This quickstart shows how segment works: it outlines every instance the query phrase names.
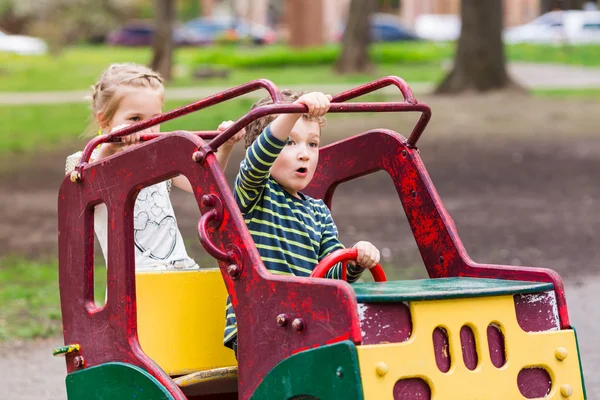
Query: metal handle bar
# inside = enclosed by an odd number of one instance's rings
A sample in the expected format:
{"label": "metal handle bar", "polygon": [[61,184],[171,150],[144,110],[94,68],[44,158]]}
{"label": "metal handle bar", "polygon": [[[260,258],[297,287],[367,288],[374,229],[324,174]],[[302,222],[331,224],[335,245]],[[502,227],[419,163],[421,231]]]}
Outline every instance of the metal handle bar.
{"label": "metal handle bar", "polygon": [[211,221],[220,219],[219,212],[215,209],[211,209],[202,215],[199,221],[197,229],[199,234],[199,237],[201,244],[208,254],[218,260],[225,261],[229,261],[233,260],[234,256],[233,252],[227,252],[223,251],[216,247],[213,243],[209,238],[208,231],[208,225]]}
{"label": "metal handle bar", "polygon": [[[114,142],[116,138],[134,133],[187,114],[217,104],[262,88],[266,89],[273,100],[273,104],[253,109],[220,134],[214,136],[212,142],[208,145],[210,150],[214,151],[252,121],[267,115],[285,113],[306,113],[308,110],[306,106],[281,103],[281,95],[278,89],[271,81],[264,79],[259,79],[222,92],[147,120],[131,125],[111,134],[99,136],[89,141],[84,149],[80,162],[75,169],[79,175],[88,161],[92,152],[98,145],[108,142]],[[431,117],[431,110],[427,105],[417,102],[408,84],[399,77],[388,76],[339,94],[332,98],[332,103],[329,112],[380,112],[413,111],[423,113],[407,141],[407,146],[414,148]],[[391,85],[398,86],[406,102],[376,103],[358,103],[340,104],[341,102],[361,96]],[[155,137],[152,135],[143,135],[144,141]]]}
{"label": "metal handle bar", "polygon": [[[199,137],[205,140],[212,140],[224,131],[213,130],[211,131],[186,131],[186,132]],[[174,132],[161,132],[157,133],[144,134],[140,135],[140,141],[147,141],[166,135],[173,133]],[[117,143],[121,142],[121,136],[109,138],[108,143]]]}
{"label": "metal handle bar", "polygon": [[336,103],[343,102],[359,97],[385,87],[392,85],[396,86],[402,94],[405,102],[412,104],[417,104],[418,102],[414,96],[412,91],[407,83],[402,78],[395,76],[387,76],[365,84],[338,94],[333,97],[331,101]]}
{"label": "metal handle bar", "polygon": [[[332,103],[329,109],[329,113],[383,112],[421,112],[422,115],[407,141],[407,146],[414,147],[431,117],[431,111],[428,105],[422,103],[392,102],[379,102],[357,103]],[[277,114],[298,114],[308,112],[308,107],[300,104],[294,104],[284,103],[282,104],[273,104],[262,106],[252,110],[235,122],[218,136],[208,145],[214,151],[223,143],[228,140],[236,133],[253,121],[268,115]]]}
{"label": "metal handle bar", "polygon": [[266,89],[275,104],[281,101],[281,96],[280,92],[274,83],[266,79],[259,79],[219,93],[190,104],[141,122],[129,126],[120,130],[107,135],[98,136],[88,142],[83,151],[80,163],[76,168],[80,173],[84,164],[88,162],[92,152],[98,145],[105,143],[116,137],[125,136],[165,122],[173,119],[240,96],[262,88]]}

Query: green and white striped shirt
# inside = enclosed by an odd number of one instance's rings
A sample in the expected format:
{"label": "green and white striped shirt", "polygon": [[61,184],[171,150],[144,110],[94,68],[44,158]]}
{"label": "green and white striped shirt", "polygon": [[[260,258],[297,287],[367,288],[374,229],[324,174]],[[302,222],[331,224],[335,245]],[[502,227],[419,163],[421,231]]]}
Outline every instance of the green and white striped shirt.
{"label": "green and white striped shirt", "polygon": [[[295,197],[285,191],[270,175],[270,168],[286,143],[274,137],[268,125],[261,134],[248,149],[235,182],[234,195],[266,269],[272,273],[282,275],[309,276],[316,265],[332,251],[345,248],[338,238],[338,231],[328,208],[322,200],[314,199],[299,192],[300,198]],[[228,298],[226,312],[227,321],[224,338],[224,344],[231,348],[237,336],[236,319],[230,299]],[[348,264],[347,279],[349,283],[357,280],[364,269]],[[342,271],[340,263],[328,272],[327,278],[340,279]]]}

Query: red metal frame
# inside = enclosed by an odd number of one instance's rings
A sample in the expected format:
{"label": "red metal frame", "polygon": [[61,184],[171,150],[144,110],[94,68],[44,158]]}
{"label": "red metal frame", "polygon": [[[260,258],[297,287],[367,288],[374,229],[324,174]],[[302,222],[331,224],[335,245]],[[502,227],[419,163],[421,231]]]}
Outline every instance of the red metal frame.
{"label": "red metal frame", "polygon": [[[410,147],[401,135],[391,130],[378,129],[323,147],[320,151],[319,164],[310,185],[304,191],[307,195],[317,198],[322,198],[331,209],[334,190],[341,183],[382,170],[386,171],[390,176],[398,194],[430,278],[461,277],[496,278],[514,280],[553,282],[555,291],[561,325],[562,329],[570,327],[563,283],[558,273],[550,269],[529,267],[481,264],[470,259],[460,239],[453,221],[443,205],[421,160],[418,150]],[[366,158],[365,154],[378,155]]]}
{"label": "red metal frame", "polygon": [[[250,122],[265,115],[307,111],[305,106],[279,103],[281,96],[274,84],[261,79],[215,95],[113,133],[95,138],[86,147],[80,164],[76,168],[78,184],[65,177],[59,193],[59,275],[65,344],[79,343],[87,367],[111,361],[122,361],[142,367],[158,379],[176,399],[185,399],[183,393],[173,382],[140,348],[137,335],[133,230],[133,211],[136,195],[143,187],[183,174],[190,182],[203,217],[199,223],[201,242],[217,259],[238,319],[239,396],[243,399],[249,398],[262,379],[278,362],[302,350],[344,340],[362,341],[355,296],[351,286],[343,281],[277,276],[266,271],[222,172],[212,152]],[[414,147],[431,116],[429,107],[416,101],[407,85],[400,78],[388,77],[335,96],[329,112],[400,111],[416,111],[422,114],[408,141],[395,132],[378,130],[352,138],[322,149],[318,170],[307,194],[325,199],[330,206],[336,184],[382,169],[389,172],[396,186],[430,276],[471,276],[554,281],[562,324],[569,325],[560,278],[553,271],[530,268],[523,269],[475,264],[467,257],[450,218],[443,207]],[[89,155],[97,145],[252,91],[264,87],[276,103],[252,110],[209,143],[187,132],[177,132],[159,137],[88,166]],[[93,304],[94,256],[93,207],[102,202],[108,207],[108,237],[107,304],[99,309]],[[398,86],[406,101],[387,103],[340,103],[389,85]],[[71,373],[78,368],[72,356],[67,355],[67,369]],[[150,166],[149,159],[160,160]]]}

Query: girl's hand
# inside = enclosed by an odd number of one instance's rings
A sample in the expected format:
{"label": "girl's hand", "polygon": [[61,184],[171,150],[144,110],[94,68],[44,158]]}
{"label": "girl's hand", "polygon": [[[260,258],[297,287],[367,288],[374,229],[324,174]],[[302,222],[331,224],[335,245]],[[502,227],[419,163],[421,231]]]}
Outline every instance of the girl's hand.
{"label": "girl's hand", "polygon": [[[126,136],[122,136],[120,137],[121,143],[122,145],[127,146],[135,144],[140,142],[140,138],[141,134],[145,133],[147,131],[143,131],[141,132],[136,132],[132,134]],[[112,128],[111,133],[115,132],[129,126],[129,124],[123,124],[116,127]]]}
{"label": "girl's hand", "polygon": [[330,107],[331,95],[326,95],[320,92],[313,92],[303,95],[294,102],[294,104],[302,104],[308,106],[308,113],[307,113],[309,117],[321,117],[325,115],[328,111]]}
{"label": "girl's hand", "polygon": [[369,242],[363,241],[359,241],[352,247],[358,250],[358,253],[356,261],[363,268],[370,269],[376,266],[380,261],[380,252],[374,245]]}
{"label": "girl's hand", "polygon": [[[226,142],[221,146],[233,147],[236,143],[245,138],[245,134],[246,134],[245,128],[243,128],[233,136]],[[224,131],[232,125],[233,125],[233,121],[229,120],[230,121],[224,121],[219,125],[217,130],[220,132]]]}

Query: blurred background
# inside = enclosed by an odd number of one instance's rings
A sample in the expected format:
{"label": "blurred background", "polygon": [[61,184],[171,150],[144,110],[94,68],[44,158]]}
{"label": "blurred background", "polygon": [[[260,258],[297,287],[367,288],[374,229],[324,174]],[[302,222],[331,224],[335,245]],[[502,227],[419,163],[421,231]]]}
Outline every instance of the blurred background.
{"label": "blurred background", "polygon": [[[577,328],[589,398],[597,398],[600,379],[591,373],[600,367],[600,348],[594,334],[600,327],[595,295],[600,289],[600,190],[597,177],[600,167],[600,12],[596,1],[566,0],[11,0],[0,0],[0,381],[11,399],[64,399],[64,361],[50,358],[52,348],[62,343],[57,271],[57,193],[64,175],[64,158],[84,147],[88,139],[81,135],[92,115],[87,98],[91,86],[112,62],[135,62],[152,66],[167,78],[165,112],[254,79],[269,78],[281,88],[318,90],[334,94],[386,75],[399,75],[410,84],[419,100],[432,106],[433,117],[419,144],[421,156],[446,209],[453,218],[469,255],[478,262],[546,267],[557,270],[564,279],[572,324]],[[384,269],[395,279],[425,278],[425,269],[389,175],[378,173],[339,186],[331,208],[343,242],[349,245],[358,240],[369,240],[382,250]],[[408,137],[418,117],[414,114],[329,115],[322,142],[329,143],[375,128],[390,128]],[[222,121],[242,117],[262,93],[257,93],[163,124],[162,131],[214,129]],[[172,198],[189,253],[203,266],[216,266],[200,247],[195,229],[200,212],[191,196],[173,191]],[[98,252],[95,276],[97,297],[103,299],[106,271]],[[244,152],[241,145],[236,148],[226,174],[231,183]],[[366,98],[374,101],[399,100],[398,91],[388,88]]]}

